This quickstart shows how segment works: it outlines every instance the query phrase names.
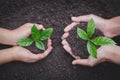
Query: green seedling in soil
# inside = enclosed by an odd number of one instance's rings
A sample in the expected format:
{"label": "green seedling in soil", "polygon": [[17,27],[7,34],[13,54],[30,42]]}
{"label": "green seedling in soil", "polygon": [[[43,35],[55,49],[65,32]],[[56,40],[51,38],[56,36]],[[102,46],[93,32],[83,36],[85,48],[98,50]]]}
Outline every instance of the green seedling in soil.
{"label": "green seedling in soil", "polygon": [[111,39],[103,36],[99,36],[92,39],[91,38],[92,36],[95,32],[95,24],[93,20],[94,19],[90,19],[90,20],[87,25],[87,32],[86,32],[82,29],[81,28],[77,28],[77,33],[80,38],[84,40],[87,40],[87,49],[89,54],[95,58],[97,58],[97,50],[96,46],[102,46],[111,45],[115,45],[116,43]]}
{"label": "green seedling in soil", "polygon": [[43,50],[45,50],[45,46],[42,41],[47,40],[51,35],[53,31],[53,29],[52,28],[48,28],[44,30],[39,31],[35,25],[33,25],[31,29],[31,34],[32,38],[22,38],[19,40],[18,40],[17,44],[20,46],[24,46],[24,47],[32,45],[34,42],[35,44],[35,45],[38,49]]}

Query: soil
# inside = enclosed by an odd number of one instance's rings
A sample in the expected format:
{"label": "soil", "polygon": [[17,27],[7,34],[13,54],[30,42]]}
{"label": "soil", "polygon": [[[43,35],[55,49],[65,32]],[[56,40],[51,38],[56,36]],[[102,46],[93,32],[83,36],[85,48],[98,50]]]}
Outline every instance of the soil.
{"label": "soil", "polygon": [[[35,45],[35,43],[33,43],[33,44],[27,47],[24,47],[29,50],[33,53],[35,54],[39,54],[44,52],[44,50],[42,50],[38,49]],[[43,41],[42,41],[45,47],[45,51],[47,48],[47,40]]]}
{"label": "soil", "polygon": [[[72,51],[74,55],[79,56],[82,58],[88,58],[89,54],[87,50],[87,41],[80,39],[78,35],[77,34],[77,27],[78,27],[84,30],[85,32],[87,28],[86,25],[87,27],[87,23],[82,23],[84,22],[80,23],[79,25],[74,26],[74,28],[72,28],[71,32],[70,30],[70,34],[68,38],[67,39],[67,40],[71,47]],[[94,35],[90,38],[92,39],[99,36],[103,36],[103,35],[99,30],[95,30],[95,31]],[[95,46],[98,48],[99,48],[99,46]]]}
{"label": "soil", "polygon": [[[29,50],[33,53],[36,54],[40,54],[44,52],[44,50],[42,50],[38,49],[35,45],[35,41],[32,45],[25,47],[25,48]],[[43,41],[42,41],[45,47],[45,51],[47,48],[47,42],[49,41],[45,40]],[[31,34],[28,38],[32,39],[32,38]]]}
{"label": "soil", "polygon": [[[72,22],[70,18],[72,16],[76,16],[88,14],[95,14],[102,17],[107,18],[109,18],[117,16],[120,14],[119,6],[120,1],[118,0],[0,0],[0,6],[1,4],[0,11],[0,26],[7,29],[14,29],[25,23],[29,22],[42,24],[46,27],[44,28],[50,27],[54,28],[54,31],[52,35],[53,48],[54,48],[50,55],[46,58],[42,60],[35,63],[34,63],[14,62],[8,63],[0,66],[0,80],[120,80],[120,75],[119,77],[120,71],[120,67],[119,65],[107,62],[104,62],[95,66],[96,67],[89,67],[78,65],[73,66],[71,63],[73,59],[63,48],[61,42],[61,37],[64,32],[63,32],[65,27]],[[12,46],[2,45],[0,45],[0,49],[4,49]],[[120,43],[119,41],[120,41],[119,37],[115,37],[116,42]],[[76,52],[79,52],[79,49],[77,49],[77,46],[75,46]],[[81,56],[86,57],[88,57],[82,53]],[[75,35],[71,35],[72,38]],[[34,46],[29,47],[32,49],[33,47]],[[84,47],[83,51],[86,51]],[[33,49],[34,52],[38,52],[36,51]],[[73,44],[72,41],[71,44]]]}

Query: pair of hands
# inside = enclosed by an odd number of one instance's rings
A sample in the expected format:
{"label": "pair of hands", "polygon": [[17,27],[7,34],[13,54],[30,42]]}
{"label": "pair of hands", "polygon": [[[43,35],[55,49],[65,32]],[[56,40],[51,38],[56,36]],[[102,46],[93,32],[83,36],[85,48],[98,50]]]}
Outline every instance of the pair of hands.
{"label": "pair of hands", "polygon": [[[72,19],[71,17],[72,21],[77,22],[87,22],[92,18],[94,20],[96,27],[96,29],[100,30],[104,35],[105,36],[111,38],[115,37],[116,36],[120,35],[120,18],[119,16],[114,18],[108,19],[104,19],[95,15],[91,14],[90,15],[86,15],[77,17],[72,17]],[[98,53],[97,55],[97,59],[96,59],[91,56],[88,57],[88,59],[77,59],[72,62],[73,65],[77,64],[81,65],[90,66],[94,66],[99,63],[106,61],[112,62],[118,64],[120,64],[120,47],[116,45],[112,45],[114,46],[100,46],[102,47],[98,48],[97,53]]]}
{"label": "pair of hands", "polygon": [[[5,34],[0,34],[1,40],[0,38],[0,43],[2,44],[13,45],[13,47],[11,48],[0,50],[0,64],[2,64],[13,61],[17,61],[30,62],[28,63],[32,62],[35,62],[44,58],[48,56],[47,55],[51,52],[52,48],[52,43],[50,39],[48,41],[47,49],[44,53],[36,54],[35,54],[24,48],[19,46],[18,47],[16,43],[20,38],[24,38],[29,36],[31,32],[31,27],[34,25],[31,23],[27,23],[23,25],[16,29],[12,30],[8,30],[1,28],[0,27],[0,32]],[[36,25],[38,29],[42,29],[43,27],[42,25],[34,24]]]}

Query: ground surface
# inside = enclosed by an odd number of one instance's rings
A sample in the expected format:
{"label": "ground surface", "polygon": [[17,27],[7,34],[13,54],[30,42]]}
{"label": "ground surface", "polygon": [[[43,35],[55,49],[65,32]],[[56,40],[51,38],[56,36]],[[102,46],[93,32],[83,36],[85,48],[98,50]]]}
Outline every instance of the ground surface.
{"label": "ground surface", "polygon": [[[100,0],[102,1],[94,0],[0,0],[0,6],[1,4],[0,11],[0,26],[9,29],[14,29],[27,22],[37,23],[42,24],[47,28],[48,27],[52,27],[54,28],[54,32],[52,36],[53,44],[53,48],[54,48],[50,55],[45,59],[36,63],[30,64],[25,63],[21,62],[13,62],[3,65],[0,66],[0,80],[120,80],[120,66],[110,63],[105,62],[98,65],[92,68],[83,66],[73,66],[71,63],[73,59],[70,55],[66,53],[61,44],[61,37],[63,33],[63,29],[69,24],[71,23],[70,17],[72,16],[76,16],[81,15],[92,13],[106,18],[109,18],[120,15],[119,4],[119,0],[114,0],[116,1],[110,0]],[[11,46],[8,46],[0,45],[0,49],[6,48]],[[119,42],[118,37],[114,39]]]}

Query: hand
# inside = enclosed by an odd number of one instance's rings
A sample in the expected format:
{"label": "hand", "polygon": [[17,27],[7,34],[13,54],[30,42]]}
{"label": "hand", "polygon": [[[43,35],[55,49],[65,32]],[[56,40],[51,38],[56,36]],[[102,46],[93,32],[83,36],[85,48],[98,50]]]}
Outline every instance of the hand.
{"label": "hand", "polygon": [[52,45],[51,47],[52,44],[50,39],[49,39],[47,47],[48,47],[46,51],[43,53],[38,54],[34,54],[28,50],[22,47],[18,46],[17,46],[10,48],[2,50],[0,50],[0,64],[9,63],[7,62],[15,61],[19,61],[31,63],[31,62],[35,62],[39,60],[44,59],[46,56],[47,58],[47,54],[48,56],[52,49]]}
{"label": "hand", "polygon": [[91,67],[96,65],[97,64],[98,64],[105,61],[114,62],[112,63],[120,64],[120,47],[115,45],[113,46],[104,46],[100,47],[97,51],[97,59],[96,59],[91,56],[90,55],[88,59],[77,59],[72,62],[73,65],[78,64],[80,65],[91,66]]}
{"label": "hand", "polygon": [[[10,45],[18,45],[16,43],[19,39],[27,37],[31,34],[31,29],[33,25],[32,23],[27,23],[23,25],[16,29],[12,30],[8,30],[0,28],[0,32],[2,33],[2,32],[5,34],[0,34],[1,40],[0,38],[0,43]],[[40,29],[44,26],[36,24],[35,24],[39,30]]]}
{"label": "hand", "polygon": [[87,15],[76,17],[72,17],[72,19],[71,17],[72,21],[77,22],[87,22],[92,18],[94,20],[96,27],[96,29],[99,29],[104,35],[105,36],[110,38],[120,35],[120,30],[119,32],[120,28],[120,17],[117,17],[109,19],[104,19],[95,15],[91,14]]}

